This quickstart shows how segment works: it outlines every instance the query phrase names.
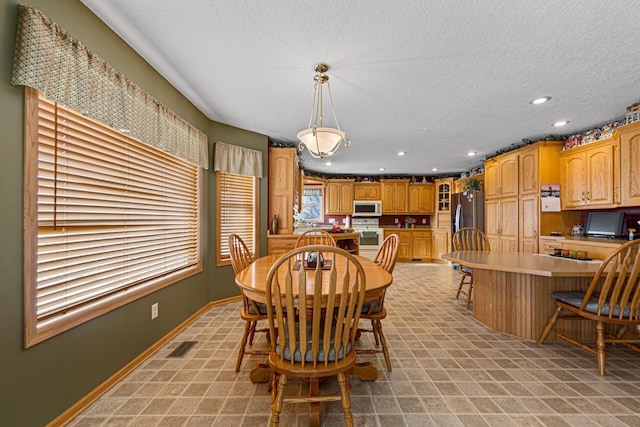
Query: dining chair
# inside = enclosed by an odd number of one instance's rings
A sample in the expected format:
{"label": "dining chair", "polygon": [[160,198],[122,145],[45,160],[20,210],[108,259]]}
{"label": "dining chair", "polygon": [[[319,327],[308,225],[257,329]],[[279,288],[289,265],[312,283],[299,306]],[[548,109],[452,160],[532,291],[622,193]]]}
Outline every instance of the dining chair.
{"label": "dining chair", "polygon": [[[361,314],[361,319],[367,319],[371,321],[371,329],[359,328],[356,337],[359,338],[362,332],[371,332],[374,336],[376,348],[358,348],[356,353],[365,354],[383,353],[388,371],[392,372],[392,367],[386,340],[382,328],[382,320],[386,318],[386,310],[384,306],[384,302],[386,293],[386,288],[380,297],[373,301],[368,302],[364,304]],[[390,274],[392,274],[397,260],[399,237],[397,234],[390,234],[382,243],[376,253],[373,261]],[[377,348],[380,344],[382,348]]]}
{"label": "dining chair", "polygon": [[[476,228],[466,227],[458,230],[452,237],[452,246],[454,251],[490,251],[490,244],[484,232]],[[461,278],[456,295],[457,300],[461,294],[467,297],[466,309],[469,309],[471,301],[474,283],[473,276],[473,271],[470,267],[459,266],[460,270]],[[464,285],[468,285],[468,289],[464,289]]]}
{"label": "dining chair", "polygon": [[[243,304],[240,316],[245,322],[245,326],[238,353],[235,371],[239,372],[243,360],[244,354],[261,355],[265,355],[269,353],[267,349],[261,350],[246,350],[247,341],[249,341],[249,345],[253,345],[253,341],[255,332],[264,332],[268,333],[268,328],[257,329],[257,322],[263,320],[268,320],[266,305],[250,299],[242,291],[242,300]],[[252,255],[241,237],[234,233],[229,235],[228,244],[232,266],[236,275],[250,265],[254,260]]]}
{"label": "dining chair", "polygon": [[[294,249],[277,260],[268,273],[266,287],[267,306],[274,308],[268,311],[269,328],[272,337],[269,364],[272,369],[272,400],[270,426],[278,425],[283,402],[299,403],[310,402],[310,410],[315,410],[319,420],[319,403],[329,401],[341,401],[346,425],[353,426],[350,400],[348,371],[354,367],[356,359],[354,340],[365,295],[366,279],[363,267],[356,257],[339,248],[326,245],[314,245]],[[309,382],[309,396],[285,398],[285,388],[289,377],[302,378]],[[319,380],[331,376],[337,376],[340,392],[340,396],[319,396]],[[324,265],[318,262],[309,274],[303,258],[313,252],[317,260],[323,253]],[[297,283],[307,283],[299,287]]]}
{"label": "dining chair", "polygon": [[295,244],[295,248],[298,248],[302,246],[317,245],[323,245],[336,246],[336,243],[331,234],[324,230],[311,229],[304,232],[299,236]]}
{"label": "dining chair", "polygon": [[[543,344],[549,333],[553,332],[556,336],[592,353],[597,356],[599,375],[605,375],[606,365],[605,347],[607,343],[622,344],[640,353],[640,296],[640,239],[623,244],[605,259],[591,281],[585,292],[552,292],[551,297],[555,299],[556,307],[538,340],[538,344]],[[562,333],[562,329],[556,326],[556,322],[562,319],[575,319],[595,321],[596,340],[595,345],[582,343]],[[569,312],[563,315],[563,311]]]}

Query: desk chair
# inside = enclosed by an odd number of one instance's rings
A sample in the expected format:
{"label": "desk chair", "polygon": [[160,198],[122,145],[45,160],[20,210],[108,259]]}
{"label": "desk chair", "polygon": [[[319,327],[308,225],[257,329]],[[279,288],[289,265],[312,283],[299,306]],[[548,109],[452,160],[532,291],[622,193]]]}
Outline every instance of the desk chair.
{"label": "desk chair", "polygon": [[[615,343],[624,345],[640,353],[640,282],[640,239],[622,245],[605,259],[593,278],[586,292],[555,292],[551,294],[557,306],[537,342],[543,344],[549,333],[553,332],[556,336],[590,352],[597,356],[599,375],[605,375],[606,365],[605,347],[607,343]],[[596,336],[595,346],[581,343],[555,329],[557,319],[595,320]],[[608,324],[618,328],[614,334],[604,328]],[[569,313],[562,314],[564,310]]]}
{"label": "desk chair", "polygon": [[[270,426],[278,425],[283,402],[310,402],[311,424],[319,423],[319,404],[325,401],[341,401],[346,425],[353,426],[348,379],[347,372],[355,366],[356,354],[353,345],[365,294],[366,282],[364,270],[357,258],[341,249],[325,245],[315,245],[295,249],[281,257],[272,267],[267,276],[266,292],[268,310],[269,329],[272,337],[269,364],[272,369],[272,401]],[[309,381],[310,396],[285,398],[285,388],[289,377],[305,378]],[[341,396],[319,396],[319,379],[337,375]],[[308,277],[303,258],[307,252],[316,252],[316,259],[320,259],[320,251],[324,254],[325,265],[331,260],[330,270],[322,271],[321,263],[316,263],[313,273]],[[347,267],[339,275],[335,266],[341,258]],[[298,288],[297,283],[306,283],[307,286]]]}
{"label": "desk chair", "polygon": [[[265,355],[269,353],[268,350],[246,350],[247,339],[252,346],[255,332],[268,332],[268,328],[256,329],[258,320],[268,320],[266,305],[252,300],[246,297],[243,291],[242,295],[243,307],[241,311],[241,317],[245,322],[245,327],[238,353],[235,372],[239,372],[244,354]],[[252,255],[244,242],[239,235],[234,233],[229,236],[228,244],[232,266],[236,275],[250,265],[254,260]]]}
{"label": "desk chair", "polygon": [[335,241],[331,235],[331,234],[326,231],[322,230],[316,230],[312,229],[304,232],[298,238],[295,244],[295,248],[298,248],[302,246],[318,245],[322,245],[337,246]]}
{"label": "desk chair", "polygon": [[[460,228],[452,237],[452,245],[454,251],[490,251],[490,244],[485,234],[480,229],[470,228]],[[471,301],[474,282],[472,269],[461,266],[459,271],[462,276],[456,294],[456,299],[458,299],[460,294],[467,296],[466,308],[469,309]],[[464,287],[465,284],[469,286],[465,291]]]}
{"label": "desk chair", "polygon": [[[371,329],[358,328],[357,338],[359,338],[362,332],[373,332],[376,347],[381,344],[382,348],[364,349],[358,348],[356,353],[368,354],[379,353],[383,353],[388,371],[392,371],[391,363],[386,340],[383,333],[381,320],[386,318],[386,310],[384,306],[384,302],[386,290],[377,300],[365,303],[361,313],[361,319],[367,319],[371,321]],[[392,274],[397,260],[399,237],[397,234],[391,234],[383,241],[375,255],[374,260],[378,265],[390,274]]]}

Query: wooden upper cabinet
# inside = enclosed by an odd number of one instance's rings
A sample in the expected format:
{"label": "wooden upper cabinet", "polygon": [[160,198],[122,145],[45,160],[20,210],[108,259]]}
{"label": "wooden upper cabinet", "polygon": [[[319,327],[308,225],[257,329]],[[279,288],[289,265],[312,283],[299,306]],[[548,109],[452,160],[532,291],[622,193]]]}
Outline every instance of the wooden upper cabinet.
{"label": "wooden upper cabinet", "polygon": [[502,156],[488,162],[485,166],[484,182],[485,192],[485,198],[518,196],[518,174],[519,158],[518,154],[511,154]]}
{"label": "wooden upper cabinet", "polygon": [[354,200],[381,200],[381,183],[354,183]]}
{"label": "wooden upper cabinet", "polygon": [[636,122],[619,129],[620,170],[620,183],[619,187],[614,187],[614,196],[618,196],[620,203],[624,206],[640,206],[640,122]]}
{"label": "wooden upper cabinet", "polygon": [[538,183],[539,158],[537,149],[533,149],[520,154],[520,195],[530,194],[534,194],[538,192],[539,182]]}
{"label": "wooden upper cabinet", "polygon": [[293,217],[294,209],[299,209],[300,197],[300,171],[298,167],[298,162],[297,149],[293,148],[269,148],[268,152],[269,156],[268,164],[269,174],[269,205],[268,209],[270,222],[274,215],[278,217],[278,229],[272,232],[276,234],[289,234],[293,233],[294,227]]}
{"label": "wooden upper cabinet", "polygon": [[408,210],[410,214],[431,214],[435,212],[435,195],[434,197],[435,188],[435,184],[423,184],[409,184],[408,189]]}
{"label": "wooden upper cabinet", "polygon": [[401,213],[406,214],[408,211],[408,195],[409,179],[396,179],[388,180],[381,180],[382,202],[382,214],[390,214]]}
{"label": "wooden upper cabinet", "polygon": [[601,142],[593,143],[566,151],[561,154],[562,175],[561,200],[563,209],[577,209],[615,207],[614,188],[618,185],[614,174],[616,161],[616,152],[617,144],[612,140],[605,140]]}
{"label": "wooden upper cabinet", "polygon": [[437,199],[436,204],[436,208],[438,212],[450,212],[451,195],[453,188],[453,179],[451,178],[442,179],[436,180],[436,195]]}
{"label": "wooden upper cabinet", "polygon": [[325,210],[327,214],[351,215],[353,212],[354,188],[354,179],[332,179],[327,181],[325,198],[326,204],[326,208]]}

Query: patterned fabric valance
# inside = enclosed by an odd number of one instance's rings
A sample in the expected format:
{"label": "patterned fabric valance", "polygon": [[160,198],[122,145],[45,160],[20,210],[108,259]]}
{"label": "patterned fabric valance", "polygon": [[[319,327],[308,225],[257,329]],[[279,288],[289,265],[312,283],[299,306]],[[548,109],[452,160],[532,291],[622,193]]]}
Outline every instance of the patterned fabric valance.
{"label": "patterned fabric valance", "polygon": [[126,130],[133,137],[202,167],[208,168],[207,136],[195,128],[159,102],[87,48],[58,25],[35,8],[20,5],[13,67],[12,84],[32,87],[43,92],[47,98],[79,110],[87,116],[121,130]]}
{"label": "patterned fabric valance", "polygon": [[216,141],[215,145],[214,166],[214,170],[238,175],[253,176],[261,179],[263,174],[262,159],[262,152],[238,146],[228,144]]}

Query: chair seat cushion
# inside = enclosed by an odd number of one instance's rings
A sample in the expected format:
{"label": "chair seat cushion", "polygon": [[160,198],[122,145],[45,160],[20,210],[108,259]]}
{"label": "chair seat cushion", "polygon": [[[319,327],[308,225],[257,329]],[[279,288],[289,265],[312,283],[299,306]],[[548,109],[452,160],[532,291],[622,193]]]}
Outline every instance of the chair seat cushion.
{"label": "chair seat cushion", "polygon": [[260,313],[256,313],[256,311],[254,307],[254,304],[248,304],[248,309],[249,313],[254,315],[256,314],[267,315],[267,308],[266,304],[258,302],[255,302],[255,306],[256,304]]}
{"label": "chair seat cushion", "polygon": [[468,267],[462,266],[461,265],[461,270],[462,272],[467,274],[471,274],[473,273],[473,269]]}
{"label": "chair seat cushion", "polygon": [[[381,300],[378,299],[364,303],[361,312],[361,314],[375,314],[379,313],[381,309],[380,301]],[[374,305],[372,310],[370,312],[370,309],[372,305]]]}
{"label": "chair seat cushion", "polygon": [[[574,307],[579,308],[585,296],[585,292],[555,292],[551,294],[552,298]],[[593,294],[590,298],[585,307],[584,311],[595,314],[598,314],[598,302],[599,294]],[[610,316],[610,306],[608,301],[601,307],[600,315],[605,316]],[[613,310],[612,317],[620,317],[620,309],[619,305],[616,305]],[[628,305],[623,313],[623,317],[629,317],[630,309]]]}
{"label": "chair seat cushion", "polygon": [[[335,325],[332,328],[329,355],[325,356],[325,352],[322,350],[323,344],[324,346],[322,337],[324,333],[324,328],[321,326],[320,333],[320,349],[317,357],[318,362],[324,362],[326,357],[328,358],[328,361],[332,362],[336,360],[336,353],[334,347],[334,338],[333,340]],[[307,349],[305,356],[305,362],[313,362],[313,354],[311,350],[312,336],[312,327],[311,322],[308,322],[306,327],[307,331]],[[288,330],[286,327],[284,331],[285,337],[285,346],[284,355],[282,354],[282,350],[279,343],[276,344],[276,353],[282,356],[286,360],[291,360],[291,353],[289,349],[289,335]],[[338,349],[337,361],[343,359],[345,355],[350,353],[352,349],[350,343],[347,343],[346,354],[342,345]],[[294,362],[302,362],[302,355],[298,344],[294,354]],[[299,331],[296,329],[296,342],[299,342]]]}

